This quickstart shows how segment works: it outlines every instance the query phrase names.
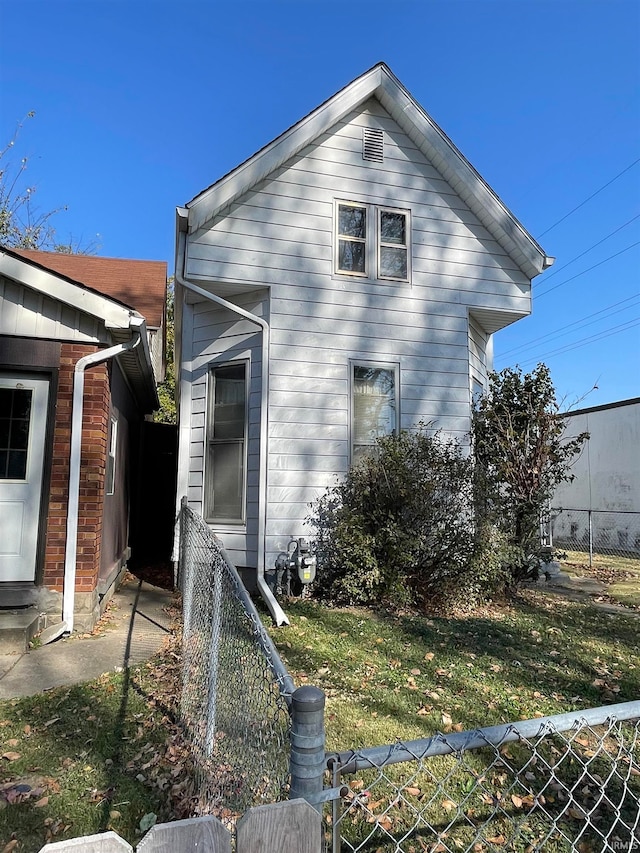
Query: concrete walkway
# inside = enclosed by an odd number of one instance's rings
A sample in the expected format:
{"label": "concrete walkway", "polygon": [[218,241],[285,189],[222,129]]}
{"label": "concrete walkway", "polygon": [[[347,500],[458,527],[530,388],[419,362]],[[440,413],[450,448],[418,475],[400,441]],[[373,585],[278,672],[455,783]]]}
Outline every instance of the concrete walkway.
{"label": "concrete walkway", "polygon": [[559,569],[558,564],[552,563],[547,578],[543,574],[539,581],[531,586],[553,594],[560,595],[570,600],[583,603],[588,603],[606,613],[617,615],[626,615],[636,618],[640,618],[640,612],[631,608],[609,601],[601,600],[601,597],[606,596],[608,587],[605,583],[592,578],[571,575]]}
{"label": "concrete walkway", "polygon": [[36,694],[59,686],[76,684],[96,678],[106,672],[112,672],[145,661],[160,649],[169,632],[170,616],[167,610],[173,599],[171,592],[127,575],[124,582],[115,594],[107,610],[91,635],[74,635],[22,653],[0,655],[0,700]]}

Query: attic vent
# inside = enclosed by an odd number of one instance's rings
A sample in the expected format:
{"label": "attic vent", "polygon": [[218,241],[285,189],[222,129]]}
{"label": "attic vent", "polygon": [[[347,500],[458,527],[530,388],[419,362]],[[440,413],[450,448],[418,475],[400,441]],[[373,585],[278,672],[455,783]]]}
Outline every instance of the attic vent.
{"label": "attic vent", "polygon": [[384,158],[384,151],[383,130],[375,128],[363,128],[363,159],[376,162],[383,162]]}

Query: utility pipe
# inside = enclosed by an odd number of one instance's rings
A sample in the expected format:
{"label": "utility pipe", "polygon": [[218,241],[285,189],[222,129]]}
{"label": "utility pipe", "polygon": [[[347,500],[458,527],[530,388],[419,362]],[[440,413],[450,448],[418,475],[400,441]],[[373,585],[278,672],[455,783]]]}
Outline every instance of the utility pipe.
{"label": "utility pipe", "polygon": [[178,284],[202,297],[219,305],[260,327],[262,332],[261,400],[260,415],[258,522],[257,586],[277,626],[288,625],[289,621],[265,580],[264,575],[265,567],[267,492],[268,435],[269,346],[270,330],[268,322],[263,318],[251,313],[229,301],[200,287],[186,278],[184,274],[186,266],[186,240],[184,232],[179,232],[178,253],[175,278]]}
{"label": "utility pipe", "polygon": [[81,457],[81,445],[84,404],[83,396],[85,371],[90,367],[118,356],[125,352],[134,348],[141,342],[141,327],[145,323],[142,317],[130,317],[130,327],[133,333],[132,338],[125,342],[80,358],[75,366],[72,405],[69,487],[67,514],[63,593],[62,624],[55,626],[55,631],[46,637],[46,642],[50,642],[65,634],[71,634],[74,626],[74,614],[78,524]]}

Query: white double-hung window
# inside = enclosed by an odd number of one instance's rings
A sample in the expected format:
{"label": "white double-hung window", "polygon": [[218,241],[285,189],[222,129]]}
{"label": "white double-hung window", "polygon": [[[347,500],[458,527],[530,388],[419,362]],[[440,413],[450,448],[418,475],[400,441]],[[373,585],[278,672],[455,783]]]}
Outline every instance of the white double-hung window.
{"label": "white double-hung window", "polygon": [[243,523],[245,516],[247,410],[247,362],[237,362],[213,367],[209,377],[209,400],[207,424],[207,453],[205,467],[205,516],[207,521],[216,522]]}
{"label": "white double-hung window", "polygon": [[351,363],[351,462],[355,463],[368,453],[374,452],[378,437],[397,433],[399,403],[398,374],[398,365],[381,365],[370,363]]}
{"label": "white double-hung window", "polygon": [[410,211],[344,201],[335,201],[335,272],[339,274],[398,281],[410,281]]}
{"label": "white double-hung window", "polygon": [[337,209],[337,261],[338,271],[363,276],[367,274],[367,208],[363,205],[339,203]]}

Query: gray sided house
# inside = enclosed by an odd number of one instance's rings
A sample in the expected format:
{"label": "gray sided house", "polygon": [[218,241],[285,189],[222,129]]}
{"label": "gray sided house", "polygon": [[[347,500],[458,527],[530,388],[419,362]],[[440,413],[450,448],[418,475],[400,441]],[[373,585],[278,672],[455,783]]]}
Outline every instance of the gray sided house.
{"label": "gray sided house", "polygon": [[179,373],[179,431],[178,498],[184,495],[215,530],[236,565],[257,570],[258,585],[292,538],[311,535],[305,523],[309,503],[337,480],[379,435],[428,422],[463,441],[469,430],[472,394],[485,386],[493,333],[531,313],[531,280],[552,262],[448,138],[383,63],[362,75],[177,212],[176,336]]}

